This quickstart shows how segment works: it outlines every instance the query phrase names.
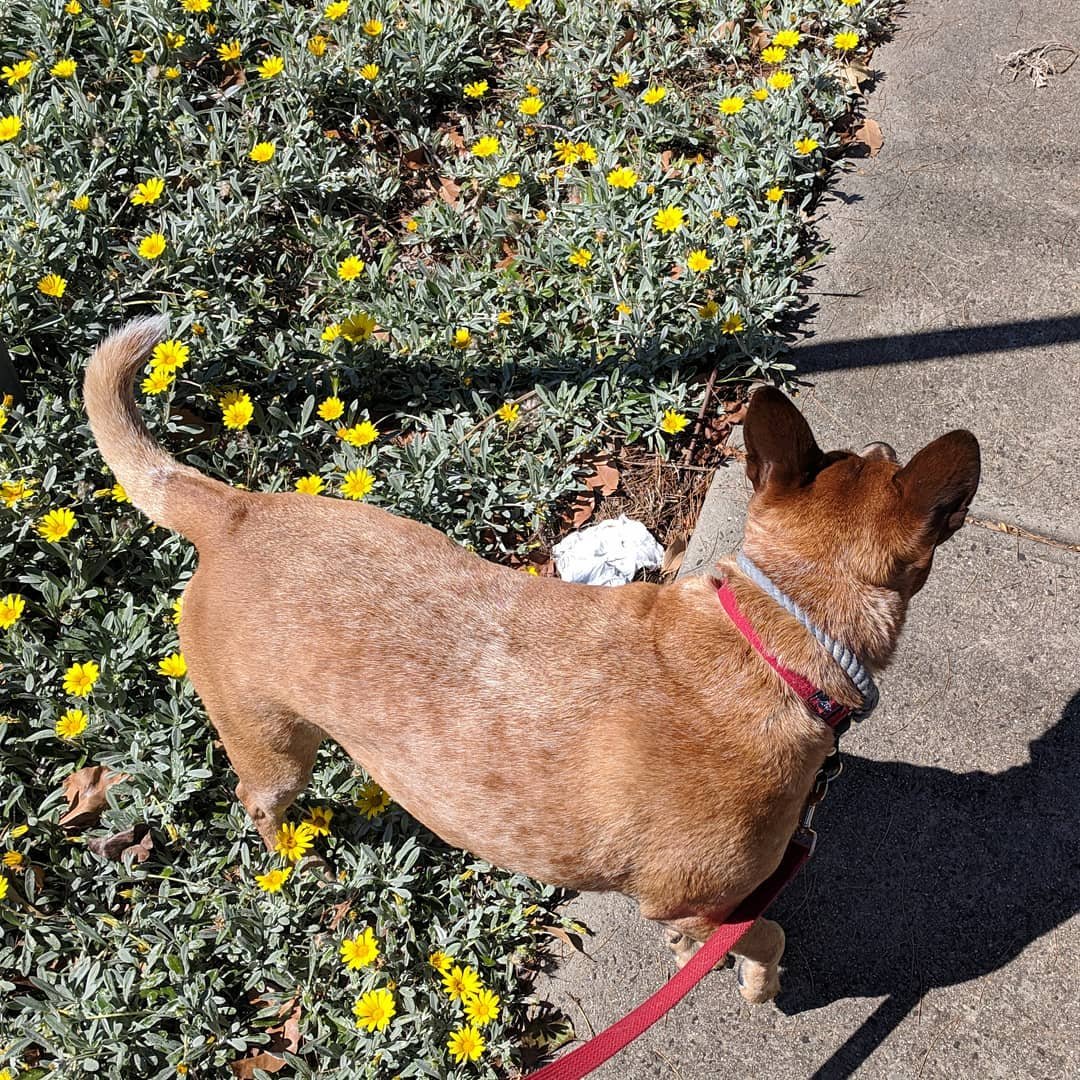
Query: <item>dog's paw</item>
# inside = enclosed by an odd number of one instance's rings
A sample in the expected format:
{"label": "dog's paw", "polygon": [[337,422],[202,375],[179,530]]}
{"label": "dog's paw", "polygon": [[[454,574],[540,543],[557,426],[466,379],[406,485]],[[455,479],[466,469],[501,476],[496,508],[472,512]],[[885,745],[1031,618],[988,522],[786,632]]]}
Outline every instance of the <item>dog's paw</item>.
{"label": "dog's paw", "polygon": [[740,994],[750,1004],[764,1004],[774,999],[780,990],[779,966],[775,965],[768,967],[745,960],[738,965],[736,976]]}

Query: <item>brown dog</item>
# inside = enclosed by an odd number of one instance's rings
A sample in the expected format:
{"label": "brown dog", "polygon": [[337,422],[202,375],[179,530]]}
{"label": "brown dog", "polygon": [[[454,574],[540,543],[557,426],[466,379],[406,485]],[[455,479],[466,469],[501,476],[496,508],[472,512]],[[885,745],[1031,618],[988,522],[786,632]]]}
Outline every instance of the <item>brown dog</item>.
{"label": "brown dog", "polygon": [[[833,738],[737,631],[719,604],[714,580],[706,577],[605,589],[534,578],[471,555],[433,529],[367,505],[298,494],[258,494],[237,490],[176,462],[153,441],[138,414],[131,382],[164,329],[159,319],[133,322],[98,346],[86,373],[85,404],[101,453],[137,507],[197,545],[200,564],[185,593],[180,635],[191,676],[239,778],[236,792],[269,848],[286,811],[307,782],[322,739],[339,742],[408,811],[446,840],[501,866],[576,889],[619,890],[637,899],[644,917],[667,924],[681,960],[777,865]],[[753,485],[744,550],[825,630],[878,670],[893,652],[910,597],[924,585],[936,547],[961,525],[979,478],[979,446],[970,432],[954,431],[929,444],[902,469],[884,443],[853,452],[821,453],[802,415],[779,391],[765,388],[754,395],[746,419],[747,473]],[[725,559],[719,564],[745,614],[771,652],[846,706],[861,703],[851,683],[809,633]],[[740,943],[744,997],[762,1002],[776,994],[784,934],[774,922],[762,919]]]}

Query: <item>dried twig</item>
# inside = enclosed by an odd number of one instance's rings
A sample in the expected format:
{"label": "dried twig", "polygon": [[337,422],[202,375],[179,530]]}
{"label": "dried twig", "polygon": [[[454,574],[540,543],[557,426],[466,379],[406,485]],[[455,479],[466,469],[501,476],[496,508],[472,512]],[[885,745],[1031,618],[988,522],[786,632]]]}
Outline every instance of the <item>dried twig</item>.
{"label": "dried twig", "polygon": [[1013,52],[1005,57],[997,57],[1002,66],[1001,73],[1009,76],[1010,81],[1014,81],[1023,73],[1035,88],[1044,88],[1048,85],[1049,77],[1060,75],[1069,70],[1080,56],[1080,50],[1068,43],[1057,41],[1049,41]]}

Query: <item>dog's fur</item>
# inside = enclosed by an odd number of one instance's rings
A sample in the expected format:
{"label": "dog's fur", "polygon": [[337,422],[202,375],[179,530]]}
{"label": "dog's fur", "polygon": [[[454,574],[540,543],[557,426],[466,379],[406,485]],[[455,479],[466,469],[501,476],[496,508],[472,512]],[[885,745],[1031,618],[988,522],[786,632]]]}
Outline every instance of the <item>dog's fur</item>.
{"label": "dog's fur", "polygon": [[[297,494],[256,494],[232,488],[175,461],[153,441],[137,412],[131,381],[165,328],[158,319],[133,322],[98,346],[87,371],[84,400],[100,451],[136,507],[196,543],[200,564],[185,592],[180,636],[190,675],[238,775],[237,794],[269,848],[289,806],[307,784],[319,742],[332,738],[368,770],[399,804],[445,839],[498,865],[576,889],[619,890],[637,899],[643,915],[670,927],[672,945],[681,960],[778,864],[832,738],[738,633],[719,605],[712,577],[602,589],[531,577],[473,556],[431,528],[363,504]],[[911,597],[925,582],[936,546],[961,525],[979,479],[979,445],[969,432],[953,431],[927,446],[903,469],[886,445],[823,454],[798,410],[778,390],[757,391],[746,416],[747,473],[752,485],[745,551],[826,630],[878,670],[891,656]],[[780,658],[845,704],[859,704],[852,685],[806,631],[724,560],[719,567],[764,643]],[[762,919],[740,944],[743,995],[757,1002],[775,995],[783,935],[776,923]]]}

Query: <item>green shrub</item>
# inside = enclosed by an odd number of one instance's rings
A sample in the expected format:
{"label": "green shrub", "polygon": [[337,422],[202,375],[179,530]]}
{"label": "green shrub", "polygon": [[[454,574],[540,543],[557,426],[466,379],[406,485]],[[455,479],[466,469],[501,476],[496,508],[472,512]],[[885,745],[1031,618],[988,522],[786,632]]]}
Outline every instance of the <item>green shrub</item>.
{"label": "green shrub", "polygon": [[[166,446],[209,473],[258,490],[291,489],[302,476],[339,496],[351,471],[371,501],[435,525],[489,557],[521,556],[538,546],[597,449],[638,442],[664,454],[702,393],[686,376],[713,364],[735,373],[783,371],[780,321],[794,307],[807,255],[807,218],[839,147],[833,125],[850,107],[841,68],[884,30],[885,0],[782,0],[767,9],[735,0],[598,4],[585,0],[411,0],[335,10],[293,2],[174,0],[142,4],[13,0],[0,21],[0,330],[21,378],[20,399],[0,409],[0,848],[7,856],[0,878],[0,1068],[132,1078],[230,1075],[227,1065],[278,1038],[296,1050],[282,1076],[492,1076],[518,1065],[528,1006],[528,970],[555,915],[556,892],[447,849],[393,806],[368,819],[353,804],[366,778],[329,747],[293,820],[318,805],[334,809],[330,836],[318,842],[340,871],[336,883],[297,873],[269,894],[255,880],[278,862],[263,851],[232,794],[228,767],[187,684],[157,668],[177,648],[172,608],[193,568],[193,549],[134,513],[102,465],[86,426],[78,389],[87,352],[109,327],[136,313],[164,311],[189,357],[140,395],[149,424]],[[478,1061],[454,1064],[446,1040],[463,1018],[428,959],[437,950],[473,967],[503,1002]],[[82,831],[63,829],[64,782],[94,764],[123,776]],[[384,1031],[357,1028],[352,1003],[373,988],[390,988],[397,1013]],[[371,926],[381,953],[373,965],[349,972],[337,956],[343,939]],[[92,661],[101,673],[87,697],[64,690],[65,671]],[[803,38],[771,65],[762,56],[765,36],[797,26]],[[53,542],[41,535],[42,518],[65,509],[76,526]],[[854,50],[835,46],[837,31],[861,35]]]}

